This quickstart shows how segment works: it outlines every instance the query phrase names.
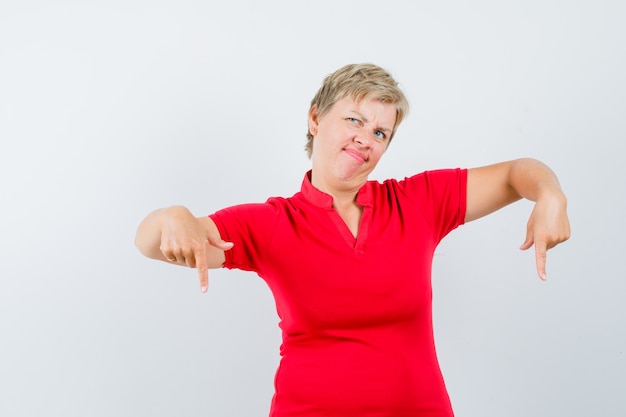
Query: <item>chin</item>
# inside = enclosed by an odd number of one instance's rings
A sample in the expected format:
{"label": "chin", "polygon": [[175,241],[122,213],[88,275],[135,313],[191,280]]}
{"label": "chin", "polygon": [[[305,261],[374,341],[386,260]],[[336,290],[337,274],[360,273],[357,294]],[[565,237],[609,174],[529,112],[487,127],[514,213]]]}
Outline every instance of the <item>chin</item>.
{"label": "chin", "polygon": [[337,177],[342,181],[346,182],[355,181],[366,181],[370,172],[366,172],[351,170],[344,170],[346,171],[341,171],[337,173]]}

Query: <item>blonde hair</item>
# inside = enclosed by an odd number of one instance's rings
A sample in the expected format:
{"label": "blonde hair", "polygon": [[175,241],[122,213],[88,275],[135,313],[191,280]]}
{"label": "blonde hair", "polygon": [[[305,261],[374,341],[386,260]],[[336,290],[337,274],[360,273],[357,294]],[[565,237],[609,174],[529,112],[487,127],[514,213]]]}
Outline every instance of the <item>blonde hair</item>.
{"label": "blonde hair", "polygon": [[[396,82],[389,73],[382,68],[373,64],[366,63],[362,64],[349,64],[339,69],[325,78],[320,88],[312,100],[310,108],[316,107],[318,117],[324,116],[337,101],[347,97],[355,101],[368,100],[376,100],[384,103],[395,104],[396,110],[396,120],[390,136],[390,142],[393,137],[397,128],[408,112],[409,108],[408,101]],[[312,153],[314,136],[307,130],[307,140],[305,148],[310,159]]]}

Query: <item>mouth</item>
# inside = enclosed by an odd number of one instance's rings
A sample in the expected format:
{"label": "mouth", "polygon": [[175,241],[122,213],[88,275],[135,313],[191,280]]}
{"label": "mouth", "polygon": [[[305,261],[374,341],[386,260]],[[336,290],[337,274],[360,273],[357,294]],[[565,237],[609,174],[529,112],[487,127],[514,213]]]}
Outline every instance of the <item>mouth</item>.
{"label": "mouth", "polygon": [[348,148],[343,150],[353,158],[361,163],[363,163],[367,162],[368,158],[362,153],[354,149]]}

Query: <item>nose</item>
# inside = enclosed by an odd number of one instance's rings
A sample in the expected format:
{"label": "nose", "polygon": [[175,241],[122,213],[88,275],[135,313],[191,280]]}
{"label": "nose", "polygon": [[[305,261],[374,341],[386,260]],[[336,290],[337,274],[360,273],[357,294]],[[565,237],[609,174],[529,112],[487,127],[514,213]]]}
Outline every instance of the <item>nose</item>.
{"label": "nose", "polygon": [[368,147],[370,143],[370,139],[368,134],[364,130],[360,130],[356,135],[354,140],[359,146],[364,147]]}

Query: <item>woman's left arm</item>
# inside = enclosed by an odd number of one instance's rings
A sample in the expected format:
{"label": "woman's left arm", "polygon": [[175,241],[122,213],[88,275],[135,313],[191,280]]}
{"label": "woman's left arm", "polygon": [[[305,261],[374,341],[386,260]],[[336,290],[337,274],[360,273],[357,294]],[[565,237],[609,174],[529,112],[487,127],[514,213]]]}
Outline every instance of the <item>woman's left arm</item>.
{"label": "woman's left arm", "polygon": [[567,213],[567,200],[553,171],[543,163],[533,159],[525,158],[468,170],[466,216],[464,221],[468,222],[477,219],[493,212],[521,198],[526,198],[536,203],[527,224],[526,238],[520,249],[525,250],[535,245],[537,272],[542,281],[546,279],[546,254],[547,250],[568,239],[570,235],[570,228]]}

